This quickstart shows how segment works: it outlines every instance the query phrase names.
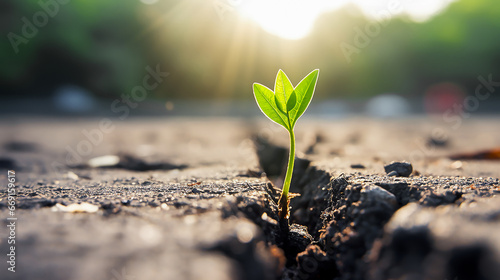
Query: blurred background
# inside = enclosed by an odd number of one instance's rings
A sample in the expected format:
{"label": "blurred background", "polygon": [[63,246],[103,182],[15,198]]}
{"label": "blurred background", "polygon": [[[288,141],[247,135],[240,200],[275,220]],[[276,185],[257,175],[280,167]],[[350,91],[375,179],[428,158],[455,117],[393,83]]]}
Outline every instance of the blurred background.
{"label": "blurred background", "polygon": [[356,114],[395,117],[418,114],[456,114],[471,113],[486,114],[498,112],[500,101],[500,4],[497,0],[347,1],[175,0],[88,0],[84,1],[56,0],[25,1],[1,0],[0,5],[0,70],[1,114],[88,115],[122,115],[125,111],[139,115],[229,115],[253,116],[260,113],[253,99],[252,82],[259,82],[272,88],[277,70],[283,69],[295,85],[314,68],[321,71],[314,100],[307,114],[333,118]]}

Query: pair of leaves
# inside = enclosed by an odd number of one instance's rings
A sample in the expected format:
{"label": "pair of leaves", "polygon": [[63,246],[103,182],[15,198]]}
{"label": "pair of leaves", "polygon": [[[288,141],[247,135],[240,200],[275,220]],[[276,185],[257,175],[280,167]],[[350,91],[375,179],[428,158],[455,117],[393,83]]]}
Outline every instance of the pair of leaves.
{"label": "pair of leaves", "polygon": [[253,83],[253,91],[257,102],[261,110],[268,118],[284,127],[289,131],[293,130],[296,122],[307,108],[313,96],[319,72],[319,68],[308,74],[295,88],[281,68],[278,72],[275,83],[274,92],[270,89],[263,85],[258,83]]}

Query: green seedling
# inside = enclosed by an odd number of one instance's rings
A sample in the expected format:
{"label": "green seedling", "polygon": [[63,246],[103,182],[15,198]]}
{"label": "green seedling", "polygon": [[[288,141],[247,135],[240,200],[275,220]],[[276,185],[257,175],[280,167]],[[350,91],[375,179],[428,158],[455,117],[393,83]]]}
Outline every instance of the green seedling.
{"label": "green seedling", "polygon": [[289,132],[290,140],[290,146],[289,159],[281,196],[278,202],[280,219],[284,220],[288,219],[289,213],[289,200],[290,202],[289,190],[293,171],[295,156],[295,142],[294,127],[297,121],[307,108],[313,96],[320,69],[317,69],[308,74],[295,88],[284,72],[280,69],[277,74],[274,88],[274,92],[270,89],[263,85],[258,83],[253,83],[253,90],[257,103],[264,115],[274,122],[282,126]]}

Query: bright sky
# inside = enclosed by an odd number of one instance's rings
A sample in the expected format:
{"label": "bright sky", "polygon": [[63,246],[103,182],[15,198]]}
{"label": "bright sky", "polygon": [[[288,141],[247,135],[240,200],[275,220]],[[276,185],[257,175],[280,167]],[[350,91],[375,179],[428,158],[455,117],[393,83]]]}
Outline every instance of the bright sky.
{"label": "bright sky", "polygon": [[382,14],[388,14],[392,15],[407,14],[413,19],[417,21],[424,21],[439,12],[454,0],[344,0],[279,0],[230,0],[239,11],[243,15],[255,21],[265,30],[270,33],[286,39],[296,40],[306,37],[313,27],[314,23],[318,16],[325,12],[337,9],[349,3],[354,3],[368,16],[376,18]]}

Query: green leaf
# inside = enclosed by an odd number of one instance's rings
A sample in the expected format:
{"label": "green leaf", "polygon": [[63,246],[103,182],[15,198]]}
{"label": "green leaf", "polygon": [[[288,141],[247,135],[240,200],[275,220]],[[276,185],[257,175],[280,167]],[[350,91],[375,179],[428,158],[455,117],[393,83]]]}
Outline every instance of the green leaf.
{"label": "green leaf", "polygon": [[[286,112],[284,107],[280,100],[278,99],[277,95],[274,95],[276,107],[278,108],[280,112],[286,115]],[[288,120],[288,117],[287,118]]]}
{"label": "green leaf", "polygon": [[296,95],[295,91],[292,91],[292,92],[287,102],[287,112],[289,112],[295,107],[296,103]]}
{"label": "green leaf", "polygon": [[284,127],[289,130],[288,122],[288,118],[285,113],[280,112],[276,105],[275,96],[273,91],[261,84],[255,83],[253,85],[253,90],[256,101],[261,111],[271,120]]}
{"label": "green leaf", "polygon": [[275,82],[275,86],[274,91],[276,97],[278,106],[282,106],[283,112],[286,112],[285,107],[294,89],[292,84],[284,72],[280,69],[277,74]]}
{"label": "green leaf", "polygon": [[297,101],[296,102],[298,105],[295,106],[293,110],[289,111],[289,115],[291,124],[291,128],[292,130],[296,122],[304,112],[307,108],[313,96],[317,81],[319,73],[319,69],[316,69],[307,75],[295,88],[295,92]]}

